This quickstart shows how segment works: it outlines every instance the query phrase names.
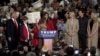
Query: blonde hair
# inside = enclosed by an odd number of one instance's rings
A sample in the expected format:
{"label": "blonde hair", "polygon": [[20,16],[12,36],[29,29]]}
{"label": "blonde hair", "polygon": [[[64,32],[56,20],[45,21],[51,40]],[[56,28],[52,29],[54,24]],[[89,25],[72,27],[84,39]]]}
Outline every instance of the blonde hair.
{"label": "blonde hair", "polygon": [[95,22],[99,21],[98,20],[97,13],[96,12],[92,12],[91,14],[94,19]]}
{"label": "blonde hair", "polygon": [[70,12],[74,19],[75,18],[76,20],[75,12],[72,11]]}

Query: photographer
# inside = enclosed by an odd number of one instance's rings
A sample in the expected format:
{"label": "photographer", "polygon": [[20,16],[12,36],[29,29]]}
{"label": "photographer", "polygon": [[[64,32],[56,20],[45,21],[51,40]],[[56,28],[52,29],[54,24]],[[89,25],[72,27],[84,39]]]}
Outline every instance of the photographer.
{"label": "photographer", "polygon": [[22,45],[19,45],[18,48],[18,52],[20,56],[25,56],[24,49]]}
{"label": "photographer", "polygon": [[61,46],[59,41],[58,41],[54,44],[53,51],[53,55],[59,56],[60,54]]}
{"label": "photographer", "polygon": [[66,50],[67,55],[65,56],[74,56],[74,48],[72,47],[68,47]]}
{"label": "photographer", "polygon": [[13,50],[11,53],[11,56],[20,56],[19,52],[17,50]]}
{"label": "photographer", "polygon": [[96,48],[95,47],[91,47],[90,50],[90,52],[91,56],[97,56],[95,55],[96,53]]}
{"label": "photographer", "polygon": [[7,47],[3,47],[2,43],[0,41],[0,55],[5,56],[10,56],[10,52]]}

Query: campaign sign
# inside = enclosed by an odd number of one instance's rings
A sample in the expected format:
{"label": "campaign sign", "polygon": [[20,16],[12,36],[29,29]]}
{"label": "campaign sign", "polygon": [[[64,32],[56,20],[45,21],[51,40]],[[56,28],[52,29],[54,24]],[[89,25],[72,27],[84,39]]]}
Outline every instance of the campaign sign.
{"label": "campaign sign", "polygon": [[56,30],[52,30],[50,31],[39,31],[39,37],[42,38],[48,38],[46,39],[50,38],[54,38],[58,36],[58,32]]}

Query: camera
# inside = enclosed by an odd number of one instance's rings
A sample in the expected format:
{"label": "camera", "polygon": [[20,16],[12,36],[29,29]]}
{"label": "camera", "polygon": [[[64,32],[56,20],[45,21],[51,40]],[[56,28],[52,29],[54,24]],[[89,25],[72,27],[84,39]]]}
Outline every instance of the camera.
{"label": "camera", "polygon": [[57,56],[61,53],[60,52],[61,47],[59,46],[57,47],[53,47],[53,55],[52,53],[53,56]]}
{"label": "camera", "polygon": [[74,54],[75,56],[79,56],[80,51],[77,49],[75,51],[74,49]]}
{"label": "camera", "polygon": [[79,50],[75,50],[74,53],[74,54],[78,55],[79,54]]}
{"label": "camera", "polygon": [[42,51],[41,56],[47,56],[48,54],[48,52],[43,52]]}

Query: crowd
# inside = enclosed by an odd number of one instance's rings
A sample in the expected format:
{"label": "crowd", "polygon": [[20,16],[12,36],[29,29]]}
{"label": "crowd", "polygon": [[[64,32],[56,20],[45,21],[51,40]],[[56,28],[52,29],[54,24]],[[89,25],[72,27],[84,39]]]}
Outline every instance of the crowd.
{"label": "crowd", "polygon": [[[26,0],[21,0],[17,2],[19,3],[13,4],[7,3],[6,1],[2,2],[4,4],[0,5],[0,55],[3,56],[54,56],[52,55],[61,56],[79,56],[79,54],[83,54],[83,56],[87,56],[87,54],[89,55],[88,51],[89,53],[90,51],[91,56],[95,56],[97,49],[99,49],[100,47],[100,26],[99,22],[100,20],[100,10],[99,3],[88,2],[84,2],[83,0],[46,0],[38,0],[42,5],[41,7],[35,8],[33,7],[32,3],[36,2],[33,0],[28,1]],[[58,36],[53,39],[49,39],[39,38],[39,31],[41,31],[42,30],[55,30],[58,32]],[[34,11],[39,11],[41,16],[40,20],[38,22],[36,19],[36,23],[28,23],[28,18],[26,15],[26,14],[32,12],[36,12]],[[45,46],[45,44],[47,41],[49,46]],[[45,52],[43,51],[48,50]]]}

